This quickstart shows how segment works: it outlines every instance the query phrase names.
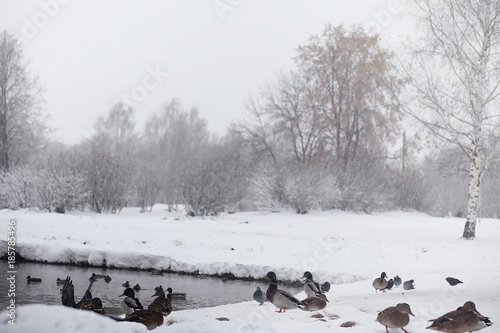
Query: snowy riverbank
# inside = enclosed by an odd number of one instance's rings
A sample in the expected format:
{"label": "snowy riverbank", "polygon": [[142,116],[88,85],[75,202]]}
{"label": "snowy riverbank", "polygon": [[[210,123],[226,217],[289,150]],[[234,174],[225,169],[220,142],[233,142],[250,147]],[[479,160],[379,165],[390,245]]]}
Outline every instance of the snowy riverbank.
{"label": "snowy riverbank", "polygon": [[[283,314],[275,313],[272,305],[258,306],[254,301],[205,309],[180,311],[169,315],[170,326],[165,325],[155,331],[184,332],[298,332],[307,328],[322,332],[343,332],[347,329],[339,327],[342,322],[353,321],[357,324],[348,332],[385,332],[384,328],[374,321],[378,311],[402,301],[409,303],[415,315],[407,328],[412,333],[425,331],[426,321],[471,300],[475,302],[479,310],[497,323],[500,317],[500,220],[483,219],[477,226],[477,237],[473,242],[460,239],[464,221],[456,218],[435,218],[415,213],[391,213],[368,215],[334,211],[297,215],[292,213],[266,214],[257,212],[234,214],[205,219],[187,218],[178,213],[168,213],[158,206],[153,213],[139,214],[137,209],[128,209],[117,215],[36,213],[19,211],[0,211],[0,219],[5,225],[0,230],[0,252],[6,253],[7,221],[16,218],[17,250],[25,259],[64,263],[78,262],[115,267],[130,267],[216,274],[230,273],[238,277],[260,278],[270,270],[276,271],[279,279],[298,280],[305,270],[310,270],[318,281],[329,281],[334,284],[328,296],[331,303],[321,313],[326,317],[320,320],[301,310],[291,310]],[[39,319],[48,329],[65,332],[65,324],[73,328],[71,332],[95,330],[89,328],[88,314],[52,306],[32,305],[17,308],[17,327],[8,326],[2,318],[0,329],[9,328],[8,332],[28,332],[30,326]],[[407,291],[397,288],[385,293],[375,293],[370,284],[383,270],[391,277],[397,274],[404,279],[415,279],[416,290]],[[104,318],[94,318],[91,325],[103,325],[105,332],[134,332],[143,330],[139,325],[110,322]],[[455,276],[465,282],[451,288],[444,279],[448,276]],[[216,317],[225,317],[230,321],[217,321]],[[494,332],[497,324],[483,332]]]}

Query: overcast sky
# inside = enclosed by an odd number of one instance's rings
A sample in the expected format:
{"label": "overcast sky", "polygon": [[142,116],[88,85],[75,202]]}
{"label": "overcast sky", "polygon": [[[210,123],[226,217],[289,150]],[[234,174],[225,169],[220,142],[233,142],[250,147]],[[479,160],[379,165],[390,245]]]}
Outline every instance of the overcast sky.
{"label": "overcast sky", "polygon": [[30,61],[30,70],[38,75],[45,88],[46,109],[50,116],[49,125],[55,129],[54,138],[69,144],[76,143],[90,136],[98,115],[105,114],[116,102],[123,100],[134,108],[139,132],[145,120],[168,100],[178,98],[186,109],[197,105],[201,118],[207,120],[209,130],[222,136],[230,123],[241,119],[245,99],[256,94],[266,82],[272,82],[276,72],[291,69],[296,47],[307,42],[309,36],[320,33],[326,23],[350,25],[355,23],[377,31],[390,43],[404,37],[406,29],[401,19],[407,9],[406,0],[158,0],[0,0],[0,30],[8,30],[19,35],[24,41],[25,54]]}

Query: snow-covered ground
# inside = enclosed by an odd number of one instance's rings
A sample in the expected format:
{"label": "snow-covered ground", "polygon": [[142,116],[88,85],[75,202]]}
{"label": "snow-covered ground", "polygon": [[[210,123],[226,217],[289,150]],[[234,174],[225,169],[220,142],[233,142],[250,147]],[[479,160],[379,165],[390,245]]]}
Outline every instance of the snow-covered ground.
{"label": "snow-covered ground", "polygon": [[[61,263],[86,262],[95,265],[164,269],[212,274],[231,273],[238,277],[261,277],[271,270],[282,280],[298,280],[307,269],[318,282],[330,281],[333,285],[327,299],[331,301],[321,313],[324,318],[313,318],[311,313],[298,310],[276,313],[276,308],[267,302],[263,307],[254,301],[202,309],[173,312],[156,332],[300,332],[307,330],[318,332],[385,332],[385,328],[375,321],[378,311],[401,302],[409,303],[415,315],[406,329],[413,333],[426,332],[427,321],[455,308],[470,300],[474,301],[479,311],[497,323],[500,319],[500,220],[484,219],[478,223],[475,241],[460,239],[465,220],[453,218],[435,218],[416,213],[389,213],[369,215],[332,211],[297,215],[293,213],[270,214],[255,212],[223,215],[212,219],[187,218],[179,213],[168,213],[160,205],[151,213],[139,214],[137,209],[130,208],[117,215],[36,213],[20,211],[0,211],[0,220],[4,225],[0,230],[0,253],[6,253],[7,221],[16,219],[17,251],[27,259]],[[90,313],[57,306],[27,305],[16,308],[16,327],[7,323],[7,313],[1,313],[0,332],[144,332],[146,328],[140,324],[120,323]],[[397,274],[405,280],[414,279],[416,289],[407,291],[397,287],[385,293],[375,293],[371,283],[384,270],[391,278]],[[452,288],[444,279],[450,275],[465,282]],[[500,332],[500,322],[482,331]],[[350,329],[339,326],[348,320],[357,324]],[[299,293],[298,298],[305,298],[305,293]],[[221,316],[229,321],[216,320]]]}

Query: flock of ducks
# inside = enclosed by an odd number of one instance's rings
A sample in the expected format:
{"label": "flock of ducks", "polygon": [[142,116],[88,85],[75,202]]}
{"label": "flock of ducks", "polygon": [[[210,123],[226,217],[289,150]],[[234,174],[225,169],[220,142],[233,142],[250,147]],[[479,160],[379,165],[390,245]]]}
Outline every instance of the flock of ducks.
{"label": "flock of ducks", "polygon": [[[137,284],[131,289],[128,281],[122,284],[126,288],[119,297],[125,296],[120,305],[120,307],[124,313],[124,317],[107,314],[103,308],[102,300],[98,297],[92,297],[91,289],[93,285],[98,279],[102,279],[106,282],[112,281],[109,275],[99,275],[93,273],[89,279],[90,283],[82,298],[77,302],[75,301],[74,286],[69,275],[64,279],[57,278],[56,283],[62,286],[61,290],[61,297],[62,305],[77,309],[85,310],[89,310],[108,317],[117,321],[136,322],[145,325],[148,330],[152,330],[164,324],[164,317],[168,316],[172,311],[172,298],[173,292],[172,288],[163,289],[161,285],[155,288],[155,293],[150,297],[156,297],[145,309],[134,293],[142,288]],[[43,279],[27,276],[27,283],[41,283]],[[185,293],[177,293],[177,298],[185,297]]]}
{"label": "flock of ducks", "polygon": [[[317,311],[325,308],[328,301],[324,293],[329,291],[329,284],[320,285],[318,282],[314,281],[312,275],[308,270],[301,278],[305,278],[303,285],[303,289],[308,298],[300,300],[286,291],[278,289],[278,284],[276,274],[270,270],[264,278],[268,278],[271,282],[265,294],[258,288],[254,293],[253,298],[262,305],[266,300],[270,302],[279,309],[279,313],[284,312],[288,309],[300,309],[306,311]],[[491,326],[493,323],[489,319],[478,312],[474,303],[469,301],[462,306],[453,311],[449,312],[438,318],[430,320],[431,324],[425,329],[430,329],[442,332],[451,333],[461,333],[475,331]],[[409,324],[410,316],[414,316],[410,307],[407,303],[400,303],[395,306],[389,307],[378,313],[376,320],[378,322],[386,328],[386,332],[389,333],[388,328],[395,329],[400,328],[407,333],[409,332],[403,328]],[[372,285],[376,291],[385,291],[395,286],[403,285],[404,290],[414,289],[414,280],[408,280],[403,283],[399,275],[393,279],[385,280],[389,277],[383,271],[380,276],[374,279]],[[455,278],[449,277],[445,279],[450,285],[454,286],[463,282]],[[324,287],[328,286],[328,290]]]}
{"label": "flock of ducks", "polygon": [[[172,302],[173,292],[172,288],[167,288],[166,293],[161,285],[155,288],[155,293],[150,297],[156,297],[145,310],[134,292],[143,289],[137,284],[131,288],[128,280],[121,285],[126,288],[120,296],[125,296],[120,305],[125,317],[120,317],[106,314],[102,306],[102,301],[99,297],[92,298],[91,289],[94,283],[101,278],[108,282],[112,279],[107,275],[97,275],[93,273],[89,279],[90,283],[80,302],[75,302],[74,291],[74,286],[69,276],[64,279],[57,278],[57,284],[62,285],[61,294],[62,304],[71,308],[90,310],[118,321],[138,322],[144,324],[148,330],[152,330],[159,326],[163,325],[164,318],[172,312]],[[262,278],[269,279],[270,283],[265,294],[258,286],[252,297],[261,305],[268,301],[279,309],[278,313],[283,313],[287,310],[299,308],[304,311],[319,311],[325,308],[329,301],[325,295],[330,289],[330,283],[326,282],[321,285],[313,279],[312,272],[306,271],[301,278],[303,290],[307,297],[301,301],[289,292],[278,289],[278,281],[275,273],[271,270]],[[462,333],[475,331],[488,327],[493,324],[488,317],[481,315],[473,302],[467,301],[464,305],[437,318],[428,321],[432,324],[425,328],[448,333]],[[407,333],[404,327],[409,324],[410,316],[414,316],[409,305],[405,303],[400,303],[395,306],[386,308],[378,314],[376,321],[385,327],[387,333],[389,333],[388,328],[395,329],[399,328]],[[383,271],[380,276],[374,279],[372,285],[376,291],[384,292],[394,286],[399,287],[402,283],[405,290],[414,289],[414,279],[403,282],[399,276],[386,280],[387,274]],[[449,277],[445,279],[452,287],[463,282],[455,278]],[[27,276],[27,283],[41,283],[41,279]],[[185,298],[185,293],[177,293],[177,298]]]}

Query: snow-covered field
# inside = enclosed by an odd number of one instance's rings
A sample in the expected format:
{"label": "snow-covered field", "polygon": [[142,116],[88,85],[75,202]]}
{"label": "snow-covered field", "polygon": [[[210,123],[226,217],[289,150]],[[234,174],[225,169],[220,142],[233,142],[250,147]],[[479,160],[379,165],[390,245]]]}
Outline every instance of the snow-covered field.
{"label": "snow-covered field", "polygon": [[[313,318],[311,313],[298,310],[276,313],[276,308],[268,303],[262,306],[253,301],[210,308],[173,312],[156,332],[302,332],[385,332],[385,328],[375,321],[378,311],[401,302],[409,303],[415,315],[406,329],[413,333],[426,332],[427,321],[455,308],[470,300],[476,303],[477,309],[497,323],[500,319],[500,220],[483,219],[478,223],[475,241],[467,241],[460,238],[465,220],[453,218],[435,218],[416,213],[389,213],[369,215],[332,211],[297,215],[293,213],[268,214],[258,212],[227,214],[211,219],[187,218],[179,213],[168,213],[159,205],[152,213],[139,214],[137,209],[130,208],[117,215],[35,213],[20,211],[0,211],[0,253],[6,253],[7,222],[14,218],[17,222],[17,251],[27,259],[61,263],[86,262],[95,265],[164,269],[212,274],[232,273],[238,277],[261,277],[271,270],[282,280],[297,280],[309,269],[317,282],[331,281],[332,287],[327,295],[330,302],[321,313],[324,318]],[[118,323],[91,313],[57,306],[27,305],[16,308],[16,326],[9,325],[7,313],[1,313],[0,332],[144,332],[146,328],[140,324]],[[376,293],[370,284],[383,270],[391,277],[398,275],[405,280],[414,279],[416,289],[407,291],[397,287],[385,293]],[[444,279],[450,275],[465,282],[452,288]],[[500,322],[483,331],[500,332]],[[357,324],[350,329],[339,326],[348,320]],[[215,320],[221,316],[230,320],[224,321]],[[305,298],[305,293],[299,293],[298,298]]]}

